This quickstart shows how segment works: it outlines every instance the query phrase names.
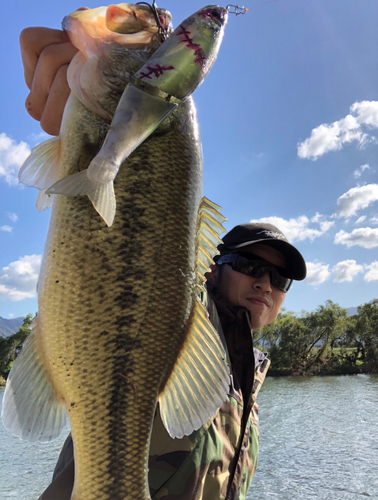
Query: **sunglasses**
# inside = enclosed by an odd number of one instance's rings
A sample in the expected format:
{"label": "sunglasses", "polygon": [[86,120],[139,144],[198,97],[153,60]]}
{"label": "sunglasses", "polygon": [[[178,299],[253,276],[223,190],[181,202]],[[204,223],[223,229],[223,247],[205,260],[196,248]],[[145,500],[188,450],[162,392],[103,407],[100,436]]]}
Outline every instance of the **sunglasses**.
{"label": "sunglasses", "polygon": [[293,280],[289,276],[288,278],[289,271],[281,267],[273,265],[273,264],[259,257],[249,253],[232,253],[220,257],[216,262],[217,265],[226,264],[230,264],[233,270],[254,278],[261,278],[264,274],[269,273],[271,285],[285,293],[289,290]]}

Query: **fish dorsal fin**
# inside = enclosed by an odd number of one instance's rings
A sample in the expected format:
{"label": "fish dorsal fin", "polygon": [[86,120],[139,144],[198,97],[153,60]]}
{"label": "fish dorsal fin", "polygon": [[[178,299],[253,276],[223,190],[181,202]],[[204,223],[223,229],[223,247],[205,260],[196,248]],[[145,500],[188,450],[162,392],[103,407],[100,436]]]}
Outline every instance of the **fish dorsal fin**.
{"label": "fish dorsal fin", "polygon": [[[229,386],[229,368],[227,364],[225,351],[218,334],[209,320],[207,311],[200,299],[196,297],[187,335],[171,374],[164,388],[159,396],[160,411],[162,420],[170,436],[174,438],[181,438],[192,433],[208,422],[216,413],[226,398]],[[220,240],[219,235],[224,232],[222,224],[225,219],[218,211],[219,207],[203,197],[200,204],[197,224],[196,257],[195,271],[197,284],[195,293],[199,295],[203,290],[202,286],[205,280],[204,275],[212,261],[212,256],[218,252],[216,248]]]}
{"label": "fish dorsal fin", "polygon": [[195,265],[196,283],[201,287],[205,281],[204,275],[208,270],[209,266],[213,263],[213,256],[218,253],[217,248],[218,244],[221,243],[220,236],[225,230],[221,224],[227,219],[218,211],[222,208],[204,197],[203,197],[200,203],[198,212],[196,244],[196,261]]}
{"label": "fish dorsal fin", "polygon": [[38,318],[35,318],[31,326],[32,331],[26,340],[20,353],[14,363],[8,377],[4,394],[2,416],[4,427],[14,435],[24,440],[33,441],[48,442],[58,437],[66,423],[66,412],[64,406],[55,398],[54,391],[48,379],[36,349],[36,335],[38,327]]}
{"label": "fish dorsal fin", "polygon": [[52,186],[58,179],[58,172],[60,160],[60,136],[46,140],[33,148],[30,154],[21,167],[18,174],[19,182],[30,187],[34,187],[40,190],[45,190]]}

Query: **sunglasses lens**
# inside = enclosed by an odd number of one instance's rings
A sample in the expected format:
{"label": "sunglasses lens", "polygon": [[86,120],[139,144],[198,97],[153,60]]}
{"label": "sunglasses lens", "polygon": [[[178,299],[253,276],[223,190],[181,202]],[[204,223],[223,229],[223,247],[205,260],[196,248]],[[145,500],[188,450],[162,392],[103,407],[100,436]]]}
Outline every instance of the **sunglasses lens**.
{"label": "sunglasses lens", "polygon": [[292,280],[281,275],[275,270],[275,276],[274,278],[271,274],[272,285],[286,293],[289,289],[292,283]]}
{"label": "sunglasses lens", "polygon": [[286,293],[289,289],[292,283],[292,279],[286,277],[279,273],[275,266],[272,264],[267,263],[261,260],[250,260],[242,256],[238,255],[234,262],[232,264],[233,269],[241,273],[255,278],[259,278],[268,272],[270,276],[271,283],[273,286]]}

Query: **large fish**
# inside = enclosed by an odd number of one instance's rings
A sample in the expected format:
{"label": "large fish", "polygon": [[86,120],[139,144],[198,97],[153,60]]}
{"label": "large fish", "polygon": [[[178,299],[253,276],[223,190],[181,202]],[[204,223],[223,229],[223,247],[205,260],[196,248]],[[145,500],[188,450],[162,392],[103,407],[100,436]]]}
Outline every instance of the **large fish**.
{"label": "large fish", "polygon": [[[147,477],[149,436],[157,405],[165,426],[172,437],[181,437],[197,429],[212,417],[225,398],[230,380],[222,346],[197,295],[223,229],[218,207],[202,199],[202,151],[194,105],[190,97],[145,141],[123,163],[114,183],[117,208],[113,225],[107,228],[86,196],[46,196],[45,190],[57,181],[87,168],[98,151],[123,90],[160,44],[152,15],[147,7],[122,4],[116,7],[79,11],[72,15],[70,37],[80,50],[69,70],[71,92],[64,114],[60,136],[36,147],[22,172],[22,180],[40,189],[39,208],[44,208],[54,200],[38,286],[39,313],[30,335],[9,376],[4,397],[3,424],[22,439],[49,441],[60,433],[68,413],[74,443],[75,481],[72,499],[78,500],[146,500],[150,498]],[[198,29],[215,40],[221,35],[227,16],[225,9],[210,5],[194,14],[186,30],[194,35]],[[168,27],[171,16],[165,11],[159,11],[160,21]]]}

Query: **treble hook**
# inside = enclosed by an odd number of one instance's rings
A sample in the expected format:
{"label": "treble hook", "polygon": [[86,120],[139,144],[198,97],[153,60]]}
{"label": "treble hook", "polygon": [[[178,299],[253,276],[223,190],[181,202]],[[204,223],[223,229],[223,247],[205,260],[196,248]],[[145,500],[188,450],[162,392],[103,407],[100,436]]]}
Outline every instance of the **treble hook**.
{"label": "treble hook", "polygon": [[153,0],[153,1],[152,5],[146,2],[137,2],[136,5],[144,5],[148,6],[151,10],[155,18],[156,23],[158,27],[158,33],[160,36],[163,43],[167,37],[167,29],[164,28],[161,23],[158,15],[157,10],[156,0]]}
{"label": "treble hook", "polygon": [[[226,6],[226,10],[231,14],[235,14],[236,16],[239,15],[244,14],[250,9],[246,8],[237,6],[235,5],[229,4]],[[231,10],[231,8],[234,8],[234,10]]]}

